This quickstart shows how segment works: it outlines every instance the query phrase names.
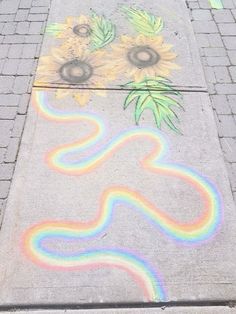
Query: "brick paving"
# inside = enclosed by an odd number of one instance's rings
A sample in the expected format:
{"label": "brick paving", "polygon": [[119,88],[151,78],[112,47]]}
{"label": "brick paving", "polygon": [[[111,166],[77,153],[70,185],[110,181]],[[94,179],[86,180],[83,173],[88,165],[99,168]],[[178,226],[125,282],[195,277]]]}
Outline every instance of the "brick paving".
{"label": "brick paving", "polygon": [[[33,80],[49,10],[51,0],[0,0],[0,129],[0,222],[5,206],[13,174],[25,121]],[[236,201],[236,22],[236,0],[222,0],[225,9],[219,10],[211,9],[208,0],[187,0],[186,2],[189,8],[196,37],[198,43],[208,85],[208,88],[212,103],[218,128],[218,133],[228,170],[232,189]]]}
{"label": "brick paving", "polygon": [[0,3],[0,222],[6,204],[6,200],[8,195],[16,161],[26,117],[34,75],[36,68],[41,46],[51,0],[2,0]]}
{"label": "brick paving", "polygon": [[190,10],[194,30],[199,48],[207,82],[210,96],[214,112],[221,145],[229,175],[232,190],[236,203],[236,0],[222,0],[225,9],[218,10],[212,9],[207,0],[187,0],[186,2]]}

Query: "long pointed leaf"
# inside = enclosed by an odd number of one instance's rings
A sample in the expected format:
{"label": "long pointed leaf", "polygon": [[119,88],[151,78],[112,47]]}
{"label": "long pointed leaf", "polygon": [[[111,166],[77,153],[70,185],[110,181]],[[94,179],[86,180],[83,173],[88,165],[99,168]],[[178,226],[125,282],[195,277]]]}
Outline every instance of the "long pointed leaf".
{"label": "long pointed leaf", "polygon": [[113,41],[115,38],[116,34],[115,27],[110,20],[107,19],[103,16],[99,16],[94,12],[93,11],[91,22],[92,33],[91,36],[91,42],[92,50],[96,50],[102,48]]}
{"label": "long pointed leaf", "polygon": [[148,99],[150,98],[150,95],[147,93],[143,93],[145,94],[141,95],[137,101],[135,111],[135,120],[136,124],[138,124],[141,116],[143,112],[147,107],[148,109],[149,102],[153,100]]}
{"label": "long pointed leaf", "polygon": [[124,105],[124,109],[126,109],[129,105],[135,98],[141,96],[135,91],[133,91],[129,93],[125,100]]}
{"label": "long pointed leaf", "polygon": [[182,133],[173,123],[171,119],[167,116],[167,118],[166,116],[164,120],[165,122],[171,129],[177,133],[182,134]]}
{"label": "long pointed leaf", "polygon": [[[181,94],[171,86],[169,81],[163,80],[162,78],[156,79],[148,78],[138,83],[130,82],[126,85],[135,89],[127,96],[125,101],[124,108],[126,109],[130,103],[136,99],[134,116],[136,124],[138,124],[143,113],[147,109],[151,110],[155,120],[156,126],[160,129],[163,121],[171,130],[177,133],[182,134],[173,122],[173,118],[179,123],[179,119],[172,107],[182,108],[182,107],[177,100],[171,97],[171,95],[178,96]],[[162,89],[160,90],[156,90],[150,89],[150,87],[158,88],[157,87]]]}
{"label": "long pointed leaf", "polygon": [[146,36],[154,36],[158,34],[163,28],[163,20],[160,18],[155,17],[154,15],[143,10],[137,9],[130,7],[125,7],[127,6],[123,7],[123,11],[125,12],[127,17],[130,22],[138,32]]}

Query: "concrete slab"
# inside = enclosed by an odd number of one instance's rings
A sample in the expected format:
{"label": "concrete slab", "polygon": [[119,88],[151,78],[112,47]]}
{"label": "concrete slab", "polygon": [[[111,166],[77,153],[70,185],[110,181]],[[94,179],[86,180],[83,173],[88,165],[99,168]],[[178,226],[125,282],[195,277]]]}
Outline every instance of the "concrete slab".
{"label": "concrete slab", "polygon": [[53,310],[48,311],[44,310],[43,311],[39,310],[35,311],[32,310],[20,312],[4,312],[2,313],[19,314],[65,314],[63,313],[70,314],[148,314],[165,313],[188,314],[216,314],[227,313],[231,314],[236,312],[235,308],[222,307],[185,307],[163,308],[157,308],[133,309],[135,308],[129,309],[114,309],[98,310],[100,309],[92,310],[57,310],[53,311]]}
{"label": "concrete slab", "polygon": [[[160,76],[169,78],[175,86],[182,90],[206,90],[204,77],[196,43],[190,20],[189,13],[184,0],[171,0],[147,1],[143,0],[133,1],[122,1],[110,0],[104,4],[104,0],[97,0],[83,1],[71,0],[70,5],[65,1],[53,0],[48,23],[48,32],[45,36],[35,83],[35,86],[52,86],[102,88],[132,88],[124,84],[133,81],[141,81],[146,78]],[[160,89],[154,84],[148,83],[154,89]],[[146,82],[141,88],[147,88]],[[124,13],[124,6],[129,9]],[[96,11],[96,18],[91,18]],[[106,19],[101,21],[101,15]],[[172,44],[172,48],[166,45]]]}
{"label": "concrete slab", "polygon": [[[59,100],[55,98],[55,90],[33,90],[33,96],[12,189],[0,235],[0,286],[0,305],[29,304],[75,304],[135,302],[230,300],[236,296],[235,271],[236,214],[225,168],[215,129],[215,124],[208,96],[203,93],[184,93],[181,102],[186,111],[178,111],[183,136],[165,127],[158,132],[151,111],[143,112],[139,127],[134,127],[134,104],[123,110],[123,104],[128,92],[108,92],[107,97],[101,98],[93,94],[87,106],[80,108],[71,95]],[[153,147],[161,147],[162,160],[149,163],[143,159],[152,151],[154,155]],[[59,151],[54,150],[60,145]]]}

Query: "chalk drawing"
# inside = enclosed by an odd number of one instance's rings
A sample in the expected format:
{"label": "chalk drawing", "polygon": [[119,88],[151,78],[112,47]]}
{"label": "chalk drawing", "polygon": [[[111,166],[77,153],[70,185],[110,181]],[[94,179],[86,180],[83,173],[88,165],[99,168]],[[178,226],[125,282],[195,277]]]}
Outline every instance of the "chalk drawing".
{"label": "chalk drawing", "polygon": [[202,212],[197,218],[192,221],[183,223],[174,219],[148,200],[142,196],[140,192],[124,186],[112,186],[105,190],[100,199],[99,206],[96,216],[92,221],[86,223],[71,221],[47,221],[39,223],[29,228],[23,236],[23,246],[25,254],[35,263],[48,268],[67,271],[77,269],[94,269],[102,266],[119,268],[127,271],[142,289],[144,295],[148,301],[164,301],[166,297],[164,285],[159,274],[141,257],[122,248],[95,248],[70,255],[59,253],[51,249],[45,248],[45,240],[55,238],[68,240],[81,239],[85,240],[97,236],[112,224],[112,214],[118,203],[130,208],[138,212],[151,223],[165,236],[180,243],[191,245],[207,241],[215,235],[222,221],[222,209],[220,196],[216,189],[210,181],[192,169],[185,166],[173,163],[165,163],[164,158],[167,153],[168,147],[164,137],[157,130],[145,128],[135,128],[122,132],[116,136],[91,156],[74,162],[69,162],[66,156],[75,152],[78,153],[93,146],[103,138],[105,129],[103,122],[97,116],[87,113],[61,111],[50,106],[44,91],[40,90],[34,90],[32,100],[33,104],[38,112],[45,118],[53,121],[64,122],[87,122],[93,126],[93,131],[86,137],[75,143],[62,146],[53,150],[47,157],[49,167],[68,175],[85,175],[105,162],[117,150],[131,141],[138,139],[143,139],[152,143],[153,148],[139,164],[145,170],[172,178],[179,178],[193,187],[202,199],[204,204]]}
{"label": "chalk drawing", "polygon": [[172,45],[164,43],[164,38],[158,34],[164,29],[164,24],[163,19],[143,10],[132,7],[124,6],[123,10],[128,20],[134,28],[140,35],[134,38],[127,36],[121,36],[120,43],[112,46],[113,62],[112,70],[118,73],[125,73],[132,81],[124,86],[135,89],[127,96],[124,106],[124,110],[136,97],[136,103],[134,115],[136,124],[138,124],[143,113],[147,108],[152,111],[157,128],[161,128],[162,122],[175,132],[181,133],[173,121],[179,122],[178,116],[171,107],[180,107],[179,103],[170,95],[180,95],[180,93],[174,90],[171,86],[171,81],[167,80],[171,71],[181,69],[174,61],[178,55],[171,51]]}
{"label": "chalk drawing", "polygon": [[179,123],[179,119],[175,111],[171,108],[179,108],[183,109],[182,105],[175,99],[170,96],[181,96],[181,94],[170,85],[168,80],[161,77],[154,80],[152,79],[145,79],[139,83],[131,82],[125,85],[127,86],[131,86],[133,89],[128,95],[125,100],[124,105],[125,110],[131,103],[135,103],[135,109],[134,113],[135,123],[139,124],[141,116],[145,110],[151,110],[153,114],[157,127],[160,129],[163,122],[171,129],[178,133],[182,133],[176,126],[173,121],[174,118]]}
{"label": "chalk drawing", "polygon": [[[156,125],[160,130],[163,124],[177,133],[182,133],[176,125],[180,122],[175,109],[182,108],[176,98],[182,95],[172,87],[172,83],[168,78],[171,72],[181,68],[174,62],[177,56],[172,50],[172,45],[165,43],[163,38],[160,34],[164,27],[163,19],[141,9],[125,6],[121,10],[138,35],[134,36],[123,35],[117,38],[117,43],[111,44],[116,38],[116,26],[104,16],[100,16],[93,12],[91,16],[68,17],[64,24],[50,24],[47,28],[47,33],[54,36],[64,43],[57,48],[52,49],[50,55],[41,57],[35,86],[42,86],[41,82],[48,82],[53,85],[61,84],[65,87],[72,85],[79,87],[80,91],[64,90],[59,90],[55,93],[57,98],[65,97],[71,95],[82,106],[87,104],[93,94],[101,96],[106,96],[105,89],[109,83],[117,79],[122,80],[126,77],[129,81],[121,86],[131,91],[124,104],[124,110],[134,99],[136,103],[134,114],[136,124],[140,124],[140,118],[147,109],[152,111]],[[93,88],[93,93],[88,88]]]}
{"label": "chalk drawing", "polygon": [[66,19],[65,23],[53,23],[48,25],[46,29],[46,33],[60,39],[66,40],[70,39],[74,40],[79,41],[81,45],[89,46],[91,50],[95,50],[100,49],[111,43],[115,39],[116,33],[116,29],[114,24],[108,19],[104,16],[98,16],[93,10],[91,16],[82,15],[78,17],[74,17],[70,16]]}
{"label": "chalk drawing", "polygon": [[[56,98],[60,99],[64,97],[71,96],[82,106],[86,105],[90,99],[92,94],[95,94],[101,96],[106,96],[106,92],[105,88],[110,77],[106,68],[106,51],[104,50],[90,51],[82,46],[81,47],[80,40],[75,39],[75,40],[70,39],[69,41],[65,41],[64,44],[59,47],[53,48],[50,56],[42,56],[40,64],[37,70],[38,78],[35,82],[35,85],[40,85],[39,81],[49,81],[53,84],[64,84],[65,88],[56,90]],[[81,89],[70,89],[74,84]],[[94,87],[94,90],[85,89],[91,85]]]}

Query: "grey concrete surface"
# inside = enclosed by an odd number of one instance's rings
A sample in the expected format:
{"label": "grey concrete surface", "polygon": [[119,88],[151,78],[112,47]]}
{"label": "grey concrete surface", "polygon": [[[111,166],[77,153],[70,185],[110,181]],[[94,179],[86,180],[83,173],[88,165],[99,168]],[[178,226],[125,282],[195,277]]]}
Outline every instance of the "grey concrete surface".
{"label": "grey concrete surface", "polygon": [[[140,171],[139,161],[150,149],[150,144],[142,140],[137,143],[131,143],[113,155],[111,159],[92,172],[81,176],[69,176],[50,169],[45,162],[45,154],[55,146],[74,141],[79,137],[87,135],[90,129],[88,123],[60,123],[46,120],[38,115],[31,106],[28,117],[15,176],[0,236],[1,252],[0,280],[2,288],[0,294],[1,304],[53,304],[102,302],[145,302],[145,297],[140,289],[124,270],[101,268],[81,272],[77,270],[65,271],[51,270],[39,267],[26,258],[20,243],[24,232],[33,225],[45,221],[91,221],[96,214],[102,192],[110,186],[123,185],[139,191],[162,209],[181,221],[189,221],[200,214],[203,203],[194,189],[189,192],[189,185],[179,180]],[[167,292],[167,301],[233,299],[236,293],[234,260],[234,250],[236,238],[235,223],[236,219],[235,210],[224,164],[216,133],[215,125],[209,100],[205,93],[184,93],[183,104],[186,111],[180,114],[183,136],[177,135],[167,130],[163,132],[168,140],[171,154],[165,160],[171,163],[176,162],[193,168],[211,180],[221,192],[224,211],[224,219],[216,236],[207,242],[200,245],[181,245],[144,220],[139,213],[121,204],[115,209],[112,221],[99,236],[87,240],[66,243],[59,240],[47,240],[47,247],[70,254],[91,248],[122,248],[137,252],[160,272]],[[111,92],[103,99],[95,97],[81,112],[91,112],[102,117],[107,127],[106,138],[111,138],[118,132],[133,127],[133,107],[124,112],[122,105],[126,92]],[[56,101],[53,91],[47,93],[48,103],[61,110],[77,110],[77,104],[69,98]],[[144,115],[142,126],[154,126],[152,115],[148,112]]]}
{"label": "grey concrete surface", "polygon": [[[196,43],[189,17],[189,13],[184,0],[168,0],[170,1],[161,0],[149,3],[143,0],[139,0],[134,3],[137,8],[142,8],[154,14],[163,18],[164,24],[163,31],[159,34],[164,37],[164,41],[169,44],[173,45],[173,50],[178,56],[175,62],[181,67],[181,70],[174,70],[168,78],[174,82],[172,83],[180,89],[189,90],[206,90],[205,80],[203,78],[203,74]],[[48,25],[55,23],[65,23],[67,16],[75,16],[75,10],[77,16],[82,15],[91,15],[91,10],[95,10],[99,15],[103,14],[113,22],[116,26],[116,37],[114,43],[118,43],[121,35],[134,36],[139,35],[133,28],[127,20],[121,10],[122,6],[127,5],[133,5],[133,3],[128,1],[121,1],[111,0],[104,8],[104,2],[101,0],[95,0],[87,2],[81,2],[79,8],[76,0],[70,1],[70,5],[59,0],[54,0],[49,14]],[[50,49],[63,43],[64,40],[59,41],[51,36],[45,36],[44,42],[42,48],[42,55],[51,55]],[[65,86],[65,82],[56,82],[45,75],[42,77],[37,74],[35,85],[40,86]],[[106,88],[121,88],[123,84],[126,84],[129,80],[121,78],[108,82]],[[93,87],[93,84],[85,85],[85,87]],[[40,60],[38,65],[42,64]],[[110,50],[108,46],[108,51]]]}

